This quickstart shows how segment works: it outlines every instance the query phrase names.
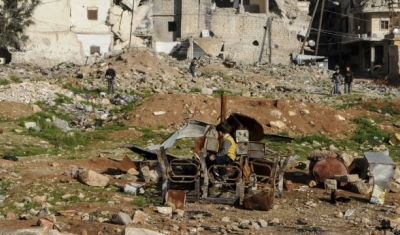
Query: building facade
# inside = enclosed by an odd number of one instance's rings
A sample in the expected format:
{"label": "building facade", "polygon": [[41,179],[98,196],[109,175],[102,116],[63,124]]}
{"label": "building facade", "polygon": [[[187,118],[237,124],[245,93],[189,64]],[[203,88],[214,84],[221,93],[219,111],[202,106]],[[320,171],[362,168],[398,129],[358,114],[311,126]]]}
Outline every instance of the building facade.
{"label": "building facade", "polygon": [[388,1],[368,1],[364,2],[348,1],[344,1],[342,4],[342,24],[343,28],[342,45],[341,51],[344,64],[351,66],[354,71],[359,72],[373,72],[378,68],[382,68],[383,72],[389,73],[389,48],[390,40],[386,39],[387,35],[392,34],[393,27],[391,26],[390,11]]}
{"label": "building facade", "polygon": [[289,7],[285,1],[253,0],[234,1],[226,0],[154,0],[154,7],[153,9],[155,42],[172,42],[178,40],[183,41],[191,39],[200,40],[205,32],[207,36],[216,38],[223,41],[223,46],[220,48],[221,54],[228,56],[237,62],[245,64],[252,64],[258,62],[279,63],[286,64],[290,63],[290,53],[299,53],[300,49],[300,43],[298,39],[298,35],[305,35],[309,22],[309,17],[306,12],[300,10],[297,6],[297,1],[293,1]]}
{"label": "building facade", "polygon": [[110,51],[112,47],[113,37],[110,28],[106,23],[109,8],[111,4],[110,0],[96,0],[80,1],[76,0],[64,1],[42,0],[35,11],[32,19],[35,23],[26,30],[30,40],[17,51],[10,49],[12,56],[12,62],[17,63],[31,63],[46,67],[50,67],[63,62],[69,62],[82,65],[86,63],[88,57],[96,53],[103,54]]}

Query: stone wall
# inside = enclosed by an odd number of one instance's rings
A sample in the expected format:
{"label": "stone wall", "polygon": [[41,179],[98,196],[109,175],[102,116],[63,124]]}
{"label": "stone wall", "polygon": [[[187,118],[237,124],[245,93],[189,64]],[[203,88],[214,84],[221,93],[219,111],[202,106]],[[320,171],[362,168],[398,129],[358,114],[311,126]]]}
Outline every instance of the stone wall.
{"label": "stone wall", "polygon": [[[181,13],[181,0],[154,0],[153,8],[154,36],[154,41],[164,41],[168,42],[176,40],[180,37],[181,19],[180,15]],[[176,31],[169,31],[169,22],[175,22],[176,26]],[[192,0],[187,0],[183,2],[189,1],[187,2],[192,2]]]}
{"label": "stone wall", "polygon": [[[300,49],[300,44],[297,39],[297,32],[288,30],[283,20],[276,16],[264,14],[254,14],[248,13],[236,14],[235,9],[227,8],[218,8],[210,14],[211,8],[211,2],[203,0],[201,2],[188,0],[182,2],[182,22],[186,22],[182,25],[181,30],[182,38],[197,37],[201,35],[201,31],[205,29],[210,30],[212,36],[222,39],[225,43],[223,52],[237,62],[245,64],[249,64],[257,62],[262,54],[262,62],[266,62],[287,64],[290,62],[289,57],[291,52],[299,53]],[[269,16],[271,20],[270,29],[265,36],[265,26]],[[263,48],[263,42],[265,43]]]}
{"label": "stone wall", "polygon": [[30,39],[22,51],[15,52],[11,51],[12,57],[12,62],[17,64],[20,63],[29,63],[38,65],[44,67],[52,67],[63,62],[81,65],[85,64],[85,55],[82,44],[78,39],[76,33],[70,32],[51,32],[45,33],[39,32],[35,33],[31,32],[29,35]]}

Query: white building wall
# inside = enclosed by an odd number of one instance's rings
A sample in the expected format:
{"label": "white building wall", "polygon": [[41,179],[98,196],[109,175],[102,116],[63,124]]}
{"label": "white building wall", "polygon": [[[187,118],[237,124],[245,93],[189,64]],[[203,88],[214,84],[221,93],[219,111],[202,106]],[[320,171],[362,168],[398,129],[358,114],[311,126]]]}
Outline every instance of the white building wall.
{"label": "white building wall", "polygon": [[41,3],[37,7],[34,12],[32,19],[35,23],[28,28],[26,32],[61,32],[70,31],[71,22],[70,17],[70,7],[68,1],[41,0]]}
{"label": "white building wall", "polygon": [[37,33],[31,32],[29,42],[24,47],[22,51],[16,51],[18,52],[11,51],[12,55],[12,62],[17,64],[20,63],[29,63],[38,65],[44,67],[52,67],[63,62],[72,63],[82,65],[85,63],[85,58],[81,42],[77,38],[76,34],[71,32],[53,32],[45,33],[41,32]]}
{"label": "white building wall", "polygon": [[[108,12],[111,6],[110,0],[84,0],[86,1],[78,0],[70,0],[71,12],[71,17],[72,31],[80,34],[85,33],[93,34],[106,33],[110,32],[110,26],[107,25],[106,22],[108,16]],[[88,20],[88,8],[97,8],[98,16],[97,20]]]}
{"label": "white building wall", "polygon": [[78,39],[82,44],[83,49],[85,56],[89,56],[90,54],[90,50],[91,46],[99,46],[100,48],[100,53],[102,54],[110,51],[110,45],[112,45],[112,41],[113,39],[111,34],[103,34],[105,35],[100,34],[96,35],[97,34],[77,34]]}
{"label": "white building wall", "polygon": [[375,36],[377,36],[373,38],[382,39],[386,36],[385,35],[389,33],[389,29],[381,29],[381,21],[388,21],[390,25],[390,21],[389,14],[387,13],[371,13],[371,37]]}

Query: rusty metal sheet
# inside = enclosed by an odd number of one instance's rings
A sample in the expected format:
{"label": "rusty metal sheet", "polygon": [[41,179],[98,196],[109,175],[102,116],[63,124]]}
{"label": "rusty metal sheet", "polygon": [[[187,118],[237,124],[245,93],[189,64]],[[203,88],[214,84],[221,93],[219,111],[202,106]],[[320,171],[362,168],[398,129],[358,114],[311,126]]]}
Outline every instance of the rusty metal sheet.
{"label": "rusty metal sheet", "polygon": [[233,128],[232,133],[235,133],[236,130],[245,129],[249,130],[249,141],[261,141],[264,137],[264,133],[263,126],[255,119],[251,117],[242,114],[236,113],[232,113],[227,119],[227,121],[232,128]]}

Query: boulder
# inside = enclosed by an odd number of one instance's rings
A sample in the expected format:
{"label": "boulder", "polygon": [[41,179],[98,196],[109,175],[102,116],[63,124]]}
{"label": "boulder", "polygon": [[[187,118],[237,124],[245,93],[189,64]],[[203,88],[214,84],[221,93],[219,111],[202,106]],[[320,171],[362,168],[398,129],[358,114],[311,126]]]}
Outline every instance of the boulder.
{"label": "boulder", "polygon": [[80,170],[78,173],[78,179],[82,182],[90,186],[101,187],[103,187],[107,185],[109,181],[109,178],[93,171],[91,170]]}
{"label": "boulder", "polygon": [[133,221],[131,221],[135,224],[146,224],[146,222],[149,216],[147,214],[140,210],[136,210],[133,217]]}
{"label": "boulder", "polygon": [[126,227],[124,231],[123,230],[123,235],[162,235],[164,234],[160,233],[147,229],[142,228]]}
{"label": "boulder", "polygon": [[115,214],[114,214],[111,219],[111,222],[115,224],[126,225],[131,224],[132,222],[132,220],[129,215],[123,212],[119,212]]}
{"label": "boulder", "polygon": [[281,130],[282,129],[286,129],[286,124],[284,122],[277,120],[279,121],[271,121],[268,123],[268,127],[269,126],[273,128],[277,128]]}

